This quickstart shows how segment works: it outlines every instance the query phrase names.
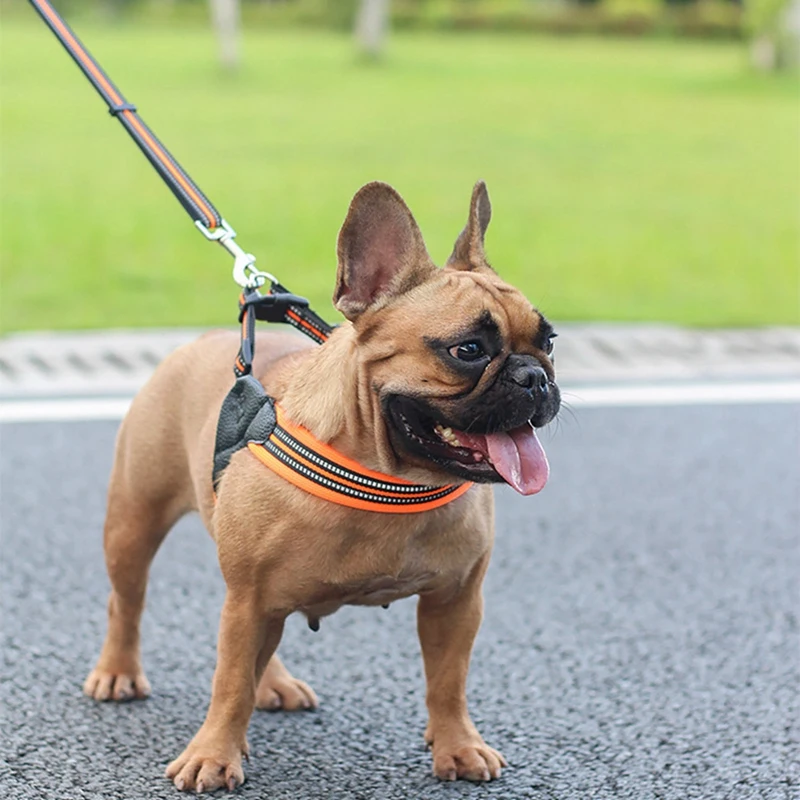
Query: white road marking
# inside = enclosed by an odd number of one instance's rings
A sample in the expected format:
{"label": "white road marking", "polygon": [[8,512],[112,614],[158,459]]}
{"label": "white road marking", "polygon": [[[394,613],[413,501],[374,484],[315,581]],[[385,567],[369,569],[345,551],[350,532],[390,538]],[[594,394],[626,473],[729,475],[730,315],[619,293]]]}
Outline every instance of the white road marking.
{"label": "white road marking", "polygon": [[[800,403],[800,379],[791,381],[719,383],[679,383],[659,385],[611,385],[562,388],[564,400],[575,408],[634,407],[784,403]],[[62,399],[0,400],[0,423],[89,421],[96,420],[121,420],[131,403],[131,398],[70,398]]]}
{"label": "white road marking", "polygon": [[62,422],[88,420],[122,420],[130,405],[131,398],[114,399],[94,398],[72,398],[66,399],[26,400],[0,401],[0,423],[31,422]]}
{"label": "white road marking", "polygon": [[564,388],[563,398],[573,407],[616,407],[733,404],[794,403],[800,402],[800,380],[767,382],[679,383],[656,385],[610,385],[590,387]]}

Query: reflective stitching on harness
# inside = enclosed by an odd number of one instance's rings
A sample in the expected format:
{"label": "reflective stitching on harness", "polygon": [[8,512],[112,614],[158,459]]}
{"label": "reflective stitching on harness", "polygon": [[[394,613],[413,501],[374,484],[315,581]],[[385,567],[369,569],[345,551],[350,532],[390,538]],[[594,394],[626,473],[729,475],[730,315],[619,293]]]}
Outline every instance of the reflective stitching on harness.
{"label": "reflective stitching on harness", "polygon": [[273,404],[276,422],[265,438],[251,438],[246,445],[252,454],[275,474],[305,492],[327,502],[367,511],[387,513],[418,513],[439,508],[459,498],[473,486],[471,482],[438,486],[422,485],[381,473],[363,466],[316,439],[310,431],[287,420],[279,405]]}
{"label": "reflective stitching on harness", "polygon": [[327,488],[361,500],[382,504],[399,505],[408,505],[419,504],[442,499],[456,490],[456,486],[450,486],[444,487],[435,494],[424,497],[392,497],[355,489],[327,478],[321,474],[307,468],[271,441],[267,440],[262,446],[275,457],[295,471],[318,484]]}
{"label": "reflective stitching on harness", "polygon": [[374,489],[412,495],[426,494],[428,499],[432,499],[431,495],[442,488],[438,487],[412,484],[410,485],[377,481],[346,469],[337,465],[333,462],[322,457],[305,447],[282,428],[277,426],[272,434],[278,439],[305,458],[326,470],[352,482]]}

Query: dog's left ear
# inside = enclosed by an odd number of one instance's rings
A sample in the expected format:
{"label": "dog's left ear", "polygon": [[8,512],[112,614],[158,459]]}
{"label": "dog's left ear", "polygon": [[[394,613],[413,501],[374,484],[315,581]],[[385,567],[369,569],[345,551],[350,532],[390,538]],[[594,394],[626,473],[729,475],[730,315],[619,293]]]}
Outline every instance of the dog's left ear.
{"label": "dog's left ear", "polygon": [[457,269],[470,270],[489,267],[484,250],[484,237],[491,218],[491,206],[485,182],[481,180],[475,184],[472,194],[468,221],[466,226],[457,239],[452,253],[447,262],[447,266]]}
{"label": "dog's left ear", "polygon": [[335,307],[352,321],[378,301],[401,294],[421,283],[436,270],[427,252],[421,233],[413,216],[398,192],[386,183],[374,182],[363,186],[354,196],[339,235],[337,249],[338,259],[337,280],[333,300]]}

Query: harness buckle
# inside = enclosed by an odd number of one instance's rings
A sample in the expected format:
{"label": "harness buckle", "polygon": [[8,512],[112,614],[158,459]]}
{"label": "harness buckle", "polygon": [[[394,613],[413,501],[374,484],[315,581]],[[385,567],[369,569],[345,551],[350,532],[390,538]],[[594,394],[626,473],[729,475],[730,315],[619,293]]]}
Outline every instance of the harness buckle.
{"label": "harness buckle", "polygon": [[293,306],[304,308],[309,307],[309,302],[306,298],[284,291],[263,295],[256,290],[245,294],[240,302],[239,322],[241,323],[248,308],[253,308],[256,320],[279,323],[287,321],[286,311]]}
{"label": "harness buckle", "polygon": [[272,274],[258,270],[254,266],[256,259],[254,255],[245,252],[234,240],[236,236],[235,230],[223,219],[220,225],[212,231],[207,228],[201,221],[196,220],[195,225],[208,240],[219,242],[226,250],[234,256],[233,278],[240,286],[249,291],[256,290],[267,282],[278,283],[277,279]]}

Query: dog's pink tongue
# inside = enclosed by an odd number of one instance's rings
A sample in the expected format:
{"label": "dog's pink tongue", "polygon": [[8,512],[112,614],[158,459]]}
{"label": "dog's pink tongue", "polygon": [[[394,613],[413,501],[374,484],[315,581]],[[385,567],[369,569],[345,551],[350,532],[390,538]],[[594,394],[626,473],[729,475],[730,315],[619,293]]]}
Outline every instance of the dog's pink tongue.
{"label": "dog's pink tongue", "polygon": [[549,477],[549,466],[546,455],[532,427],[527,424],[510,431],[484,435],[465,435],[459,432],[459,437],[467,446],[471,446],[487,454],[494,468],[503,478],[510,485],[523,495],[535,494],[543,489]]}

